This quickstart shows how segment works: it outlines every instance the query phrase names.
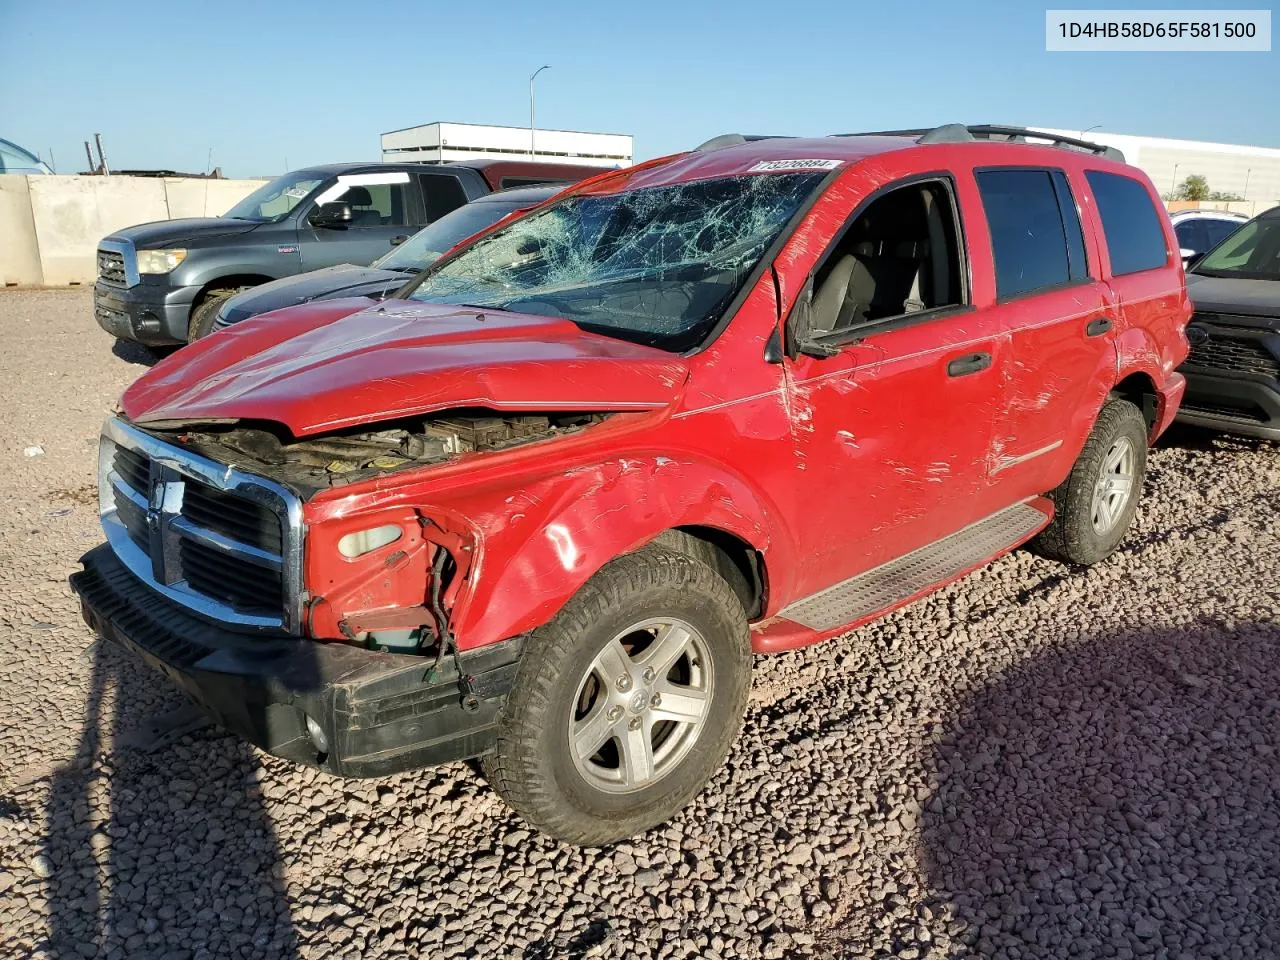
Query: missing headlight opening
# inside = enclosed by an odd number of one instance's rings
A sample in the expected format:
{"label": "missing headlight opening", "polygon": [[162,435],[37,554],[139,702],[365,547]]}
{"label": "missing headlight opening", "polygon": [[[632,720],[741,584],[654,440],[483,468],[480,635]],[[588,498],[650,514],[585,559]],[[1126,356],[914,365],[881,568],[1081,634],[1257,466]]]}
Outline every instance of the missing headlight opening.
{"label": "missing headlight opening", "polygon": [[605,420],[609,414],[585,413],[512,414],[478,409],[444,411],[436,416],[386,422],[369,427],[294,440],[275,424],[265,423],[184,429],[177,438],[187,446],[220,461],[242,463],[260,472],[306,488],[316,489],[347,484],[376,474],[447,461],[457,456],[475,452],[494,452],[541,440],[570,434]]}

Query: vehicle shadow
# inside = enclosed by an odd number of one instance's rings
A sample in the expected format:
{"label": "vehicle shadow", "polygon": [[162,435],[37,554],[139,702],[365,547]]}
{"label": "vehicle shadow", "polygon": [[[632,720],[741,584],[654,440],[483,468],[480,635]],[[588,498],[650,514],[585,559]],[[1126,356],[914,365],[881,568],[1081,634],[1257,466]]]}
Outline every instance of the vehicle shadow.
{"label": "vehicle shadow", "polygon": [[114,339],[111,352],[118,358],[128,363],[151,367],[174,351],[164,348],[149,349],[141,344],[133,342]]}
{"label": "vehicle shadow", "polygon": [[1100,638],[1015,666],[997,682],[973,692],[948,719],[928,761],[938,781],[922,819],[920,865],[957,940],[979,957],[1280,957],[1280,623],[1227,624],[1206,619],[1181,629],[1136,632]]}
{"label": "vehicle shadow", "polygon": [[165,680],[108,642],[99,639],[93,649],[93,667],[81,738],[75,756],[54,773],[51,781],[42,854],[47,867],[48,939],[44,955],[58,958],[119,957],[219,958],[230,956],[288,958],[298,954],[273,826],[264,808],[257,783],[263,771],[252,748],[205,722]]}
{"label": "vehicle shadow", "polygon": [[1199,452],[1220,452],[1233,450],[1253,451],[1271,448],[1274,443],[1264,439],[1225,433],[1208,428],[1177,421],[1170,426],[1157,442],[1158,447],[1168,447]]}

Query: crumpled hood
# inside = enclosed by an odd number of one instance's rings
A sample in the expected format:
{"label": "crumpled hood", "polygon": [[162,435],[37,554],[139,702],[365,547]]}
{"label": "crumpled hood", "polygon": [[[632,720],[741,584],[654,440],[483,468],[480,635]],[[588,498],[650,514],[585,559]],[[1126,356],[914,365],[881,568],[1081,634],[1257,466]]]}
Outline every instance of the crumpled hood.
{"label": "crumpled hood", "polygon": [[123,413],[136,423],[157,425],[239,420],[276,421],[286,426],[295,437],[451,408],[474,407],[524,411],[619,411],[652,409],[668,405],[681,391],[689,370],[682,358],[659,350],[590,333],[563,319],[394,300],[371,308],[366,300],[325,300],[261,315],[194,343],[159,363],[124,392]]}
{"label": "crumpled hood", "polygon": [[1280,281],[1203,276],[1192,273],[1187,276],[1187,287],[1196,309],[1200,311],[1272,318],[1280,318]]}
{"label": "crumpled hood", "polygon": [[209,239],[217,236],[246,233],[260,226],[259,222],[223,217],[209,218],[183,218],[140,224],[115,231],[104,239],[115,240],[123,239],[131,241],[137,249],[150,249],[181,244],[198,239]]}

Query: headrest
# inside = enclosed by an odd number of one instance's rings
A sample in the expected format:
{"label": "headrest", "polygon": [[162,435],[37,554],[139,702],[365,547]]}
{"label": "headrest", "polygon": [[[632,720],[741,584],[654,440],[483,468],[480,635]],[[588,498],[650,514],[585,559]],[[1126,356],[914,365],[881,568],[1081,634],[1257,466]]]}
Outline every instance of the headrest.
{"label": "headrest", "polygon": [[928,241],[882,241],[863,241],[856,244],[853,248],[854,255],[864,258],[881,257],[894,257],[899,259],[918,260],[925,259],[929,253],[929,246]]}
{"label": "headrest", "polygon": [[350,186],[339,199],[344,202],[352,206],[371,206],[373,202],[370,192],[364,186]]}

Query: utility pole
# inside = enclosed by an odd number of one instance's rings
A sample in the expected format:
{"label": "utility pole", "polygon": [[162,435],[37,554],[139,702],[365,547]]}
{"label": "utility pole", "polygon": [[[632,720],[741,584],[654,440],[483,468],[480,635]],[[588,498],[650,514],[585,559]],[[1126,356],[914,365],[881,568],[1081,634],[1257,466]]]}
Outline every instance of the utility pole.
{"label": "utility pole", "polygon": [[88,166],[88,171],[90,174],[97,172],[97,168],[89,142],[87,139],[84,143]]}
{"label": "utility pole", "polygon": [[95,133],[94,135],[100,161],[102,174],[105,176],[110,176],[110,170],[105,155],[102,144],[102,138],[100,133]]}
{"label": "utility pole", "polygon": [[535,156],[535,146],[534,142],[535,132],[535,102],[534,81],[538,74],[544,70],[549,69],[551,65],[544,65],[535,70],[529,79],[530,111],[530,150],[529,154],[531,161]]}

